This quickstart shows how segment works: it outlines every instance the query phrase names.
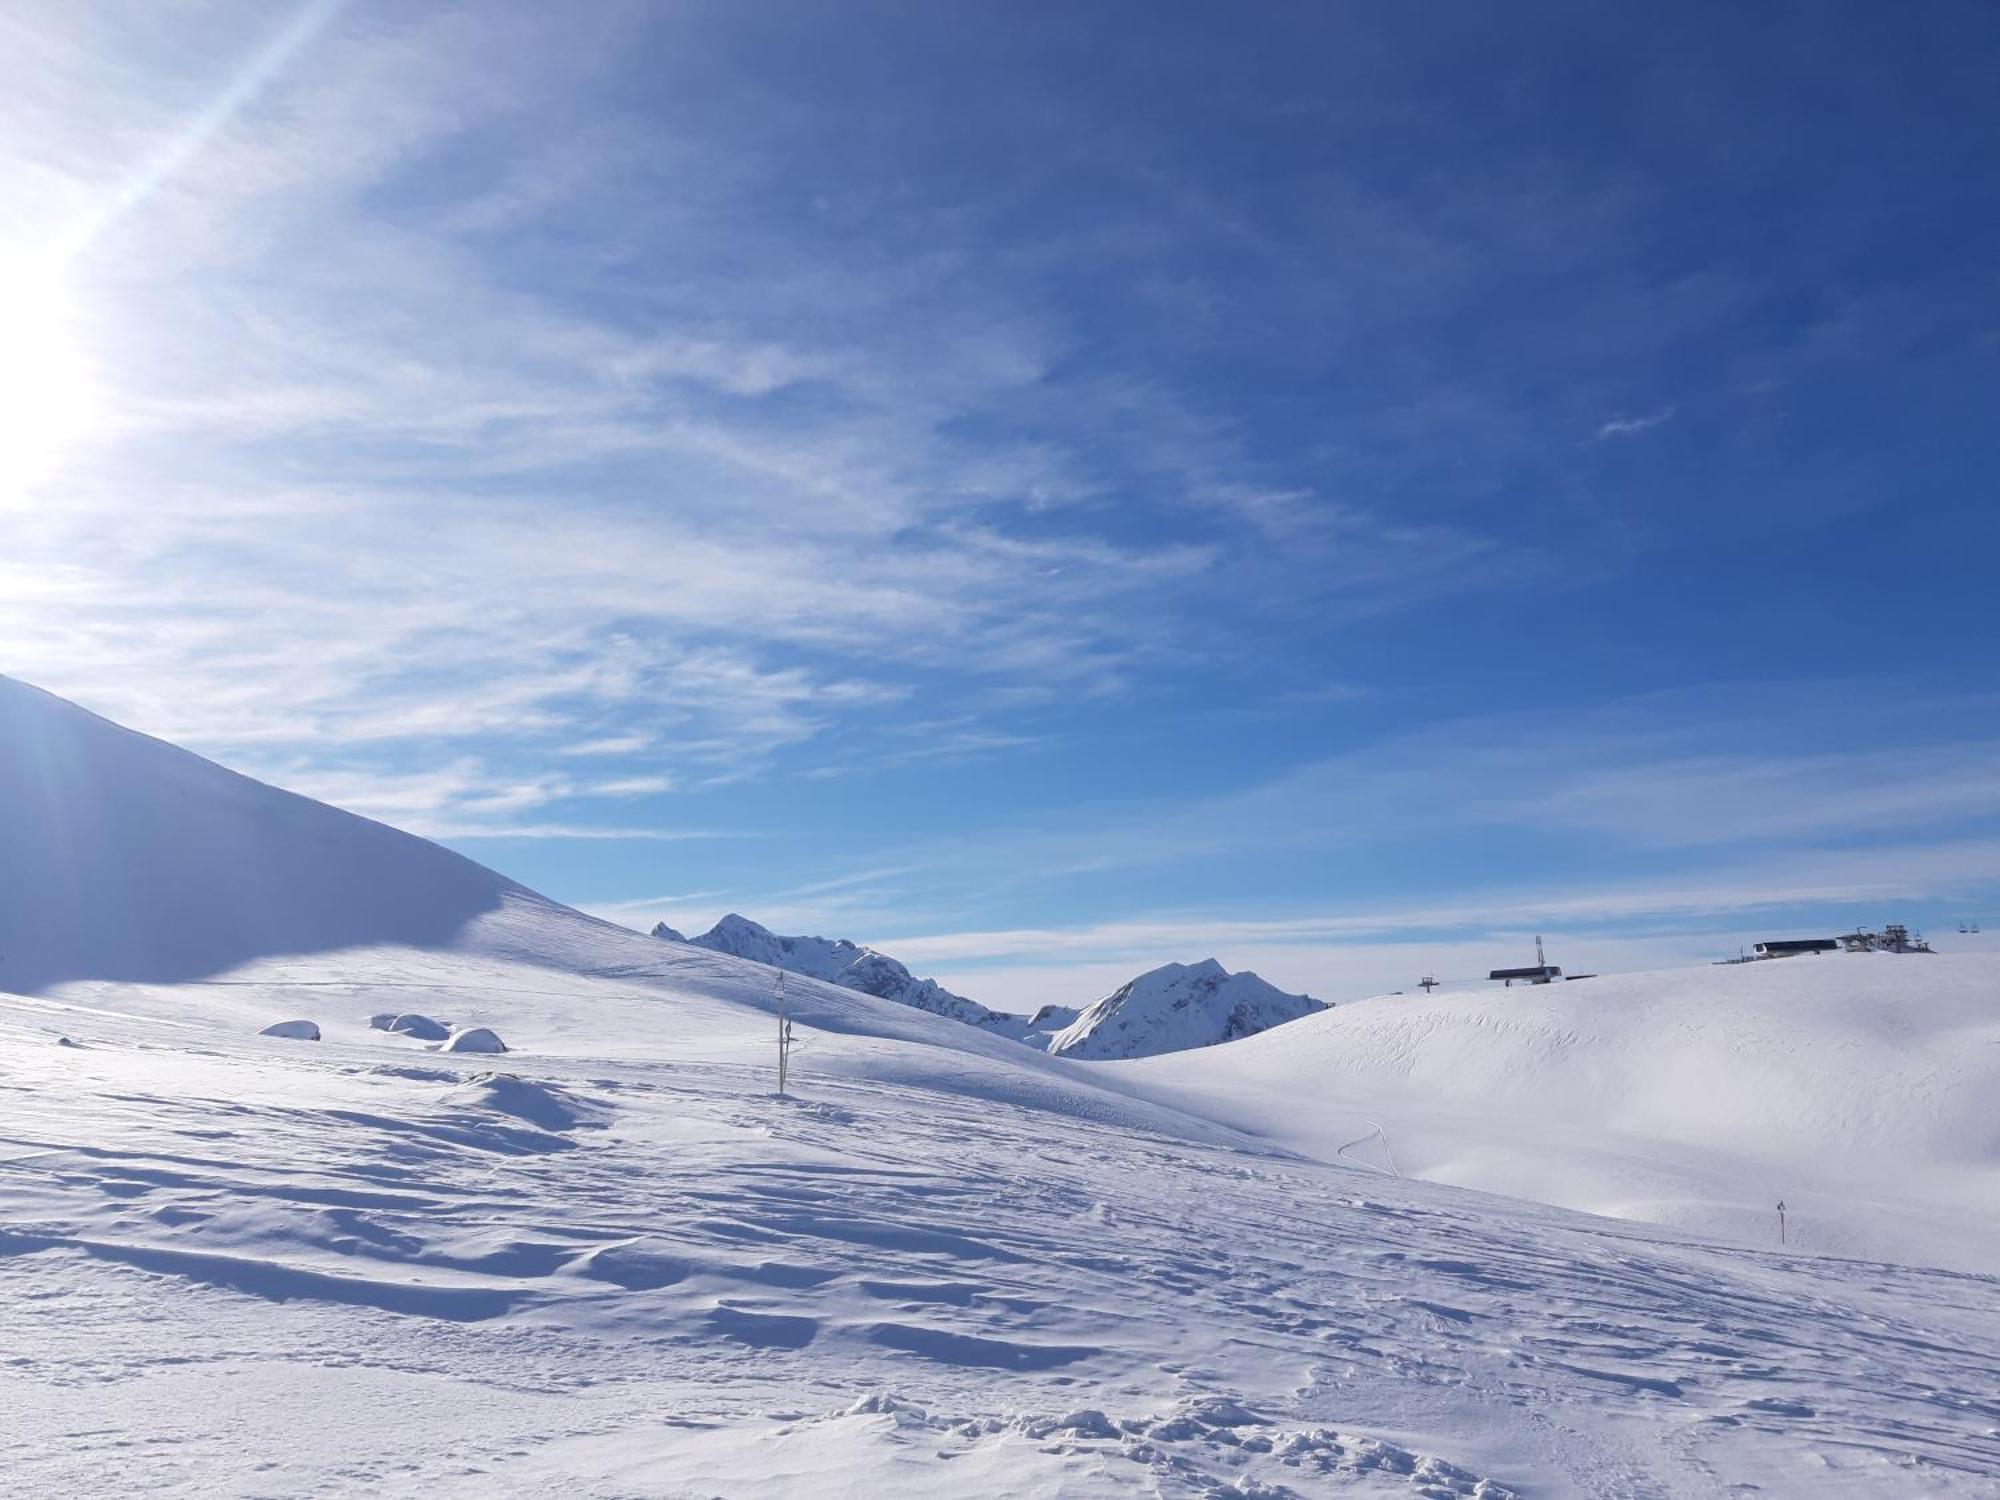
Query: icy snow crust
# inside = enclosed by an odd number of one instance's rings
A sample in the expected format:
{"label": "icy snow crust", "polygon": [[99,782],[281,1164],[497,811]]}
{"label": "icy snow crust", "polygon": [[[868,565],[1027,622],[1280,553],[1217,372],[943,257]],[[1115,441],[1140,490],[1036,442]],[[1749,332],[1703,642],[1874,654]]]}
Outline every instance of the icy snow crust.
{"label": "icy snow crust", "polygon": [[[832,983],[786,981],[800,1036],[793,1098],[772,1096],[769,967],[608,927],[524,892],[492,887],[494,904],[433,936],[296,951],[297,918],[278,912],[274,932],[182,893],[180,917],[224,923],[229,943],[197,930],[148,977],[119,970],[0,996],[0,1489],[26,1494],[1097,1495],[1989,1495],[2000,1482],[2000,1286],[1992,1276],[1710,1239],[1396,1177],[1364,1151],[1312,1160],[1236,1130],[1270,1125],[1225,1087],[1212,1100],[1154,1060],[1083,1065]],[[441,1053],[368,1024],[381,1015],[433,1015],[504,1035],[504,1058]],[[296,809],[246,820],[236,851],[276,867]],[[61,926],[8,951],[30,973],[75,969]],[[306,1013],[323,1028],[317,1047],[261,1040],[257,1028]],[[167,800],[202,800],[205,782],[169,752]],[[115,924],[144,869],[101,882]],[[188,954],[249,948],[230,966],[188,975]],[[1740,1016],[1783,1001],[1741,984],[1726,993]],[[1255,1039],[1184,1056],[1211,1067],[1259,1046]],[[136,754],[117,773],[145,783],[155,763]],[[1441,1088],[1412,1060],[1410,1087]],[[323,919],[351,935],[353,909]]]}

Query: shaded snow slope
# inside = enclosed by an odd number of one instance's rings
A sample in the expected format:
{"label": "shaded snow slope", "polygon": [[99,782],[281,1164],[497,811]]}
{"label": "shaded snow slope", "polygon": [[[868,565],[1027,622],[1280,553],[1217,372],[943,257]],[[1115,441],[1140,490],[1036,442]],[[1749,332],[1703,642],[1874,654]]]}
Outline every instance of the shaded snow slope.
{"label": "shaded snow slope", "polygon": [[1202,1058],[1158,1058],[1115,1071],[1134,1085],[1308,1152],[1576,1208],[1776,1244],[1776,1201],[1787,1200],[1792,1244],[1823,1251],[2000,1270],[2000,956],[1892,956],[1833,956],[1597,978],[1584,983],[1363,1000]]}
{"label": "shaded snow slope", "polygon": [[653,928],[653,936],[732,955],[838,985],[910,1007],[1019,1038],[1027,1026],[1022,1018],[997,1012],[943,988],[933,980],[916,978],[899,960],[844,939],[778,935],[751,919],[732,913],[721,918],[709,932],[688,939],[662,924]]}
{"label": "shaded snow slope", "polygon": [[1246,1037],[1327,1008],[1312,997],[1284,993],[1248,970],[1232,974],[1212,958],[1193,965],[1169,964],[1142,974],[1086,1008],[1049,1040],[1048,1051],[1083,1059],[1133,1058],[1214,1045]]}
{"label": "shaded snow slope", "polygon": [[32,993],[67,980],[93,978],[166,982],[214,974],[260,956],[390,942],[426,947],[449,945],[478,915],[495,910],[504,898],[535,899],[516,884],[429,842],[245,778],[185,751],[128,730],[13,679],[0,680],[0,989]]}

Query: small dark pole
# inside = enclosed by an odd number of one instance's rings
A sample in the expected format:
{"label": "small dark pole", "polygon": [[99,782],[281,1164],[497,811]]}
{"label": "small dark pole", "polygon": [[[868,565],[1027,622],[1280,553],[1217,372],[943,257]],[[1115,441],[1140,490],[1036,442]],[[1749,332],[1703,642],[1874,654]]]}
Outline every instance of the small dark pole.
{"label": "small dark pole", "polygon": [[776,982],[774,992],[778,1025],[778,1093],[782,1098],[787,1093],[789,1053],[793,1044],[792,1025],[786,1015],[785,1002],[784,976],[781,970]]}
{"label": "small dark pole", "polygon": [[1779,1221],[1781,1245],[1787,1244],[1786,1216],[1787,1205],[1781,1198],[1776,1205]]}

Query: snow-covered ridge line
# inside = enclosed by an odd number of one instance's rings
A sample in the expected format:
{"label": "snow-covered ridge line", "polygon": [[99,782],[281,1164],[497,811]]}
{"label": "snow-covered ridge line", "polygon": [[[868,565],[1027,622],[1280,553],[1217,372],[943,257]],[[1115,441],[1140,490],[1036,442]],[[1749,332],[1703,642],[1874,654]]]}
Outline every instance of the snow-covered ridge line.
{"label": "snow-covered ridge line", "polygon": [[782,970],[831,983],[969,1024],[1016,1036],[1027,1027],[1023,1018],[997,1012],[943,988],[933,980],[916,978],[900,961],[845,939],[780,935],[741,915],[730,912],[705,933],[688,939],[663,923],[654,928],[651,935],[762,963]]}
{"label": "snow-covered ridge line", "polygon": [[1325,1001],[1281,991],[1251,971],[1230,973],[1214,958],[1192,965],[1168,964],[1141,975],[1091,1005],[1051,1040],[1049,1051],[1086,1060],[1140,1057],[1211,1046],[1249,1036],[1329,1008]]}
{"label": "snow-covered ridge line", "polygon": [[913,974],[905,965],[881,952],[845,939],[780,935],[750,919],[731,912],[706,933],[690,939],[662,922],[651,929],[654,937],[708,949],[843,986],[981,1028],[1043,1050],[1087,1060],[1127,1058],[1213,1045],[1254,1034],[1328,1007],[1310,996],[1286,994],[1249,971],[1231,974],[1214,957],[1192,965],[1173,963],[1148,971],[1084,1008],[1047,1004],[1030,1017],[996,1011]]}

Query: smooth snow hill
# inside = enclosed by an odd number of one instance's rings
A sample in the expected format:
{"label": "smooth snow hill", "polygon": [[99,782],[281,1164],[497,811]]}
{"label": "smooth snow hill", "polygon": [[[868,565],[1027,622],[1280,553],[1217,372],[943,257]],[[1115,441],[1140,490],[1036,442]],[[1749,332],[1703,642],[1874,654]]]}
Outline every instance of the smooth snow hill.
{"label": "smooth snow hill", "polygon": [[521,886],[444,849],[394,829],[255,782],[161,741],[127,730],[16,680],[0,676],[0,988],[30,994],[67,980],[104,979],[169,982],[212,974],[266,955],[323,951],[365,944],[450,945],[478,916],[496,911],[504,900],[538,901]]}
{"label": "smooth snow hill", "polygon": [[1144,973],[1089,1006],[1049,1040],[1050,1052],[1082,1059],[1134,1058],[1211,1046],[1247,1037],[1328,1008],[1322,1001],[1281,991],[1250,971],[1231,973],[1212,957],[1194,965],[1169,964]]}
{"label": "smooth snow hill", "polygon": [[1165,1103],[1175,1101],[1307,1153],[1591,1212],[1688,1228],[1752,1243],[1778,1243],[1777,1201],[1787,1201],[1790,1244],[1799,1249],[2000,1271],[2000,955],[1841,955],[1598,977],[1585,982],[1358,1001],[1200,1057],[1164,1056],[1107,1070]]}

